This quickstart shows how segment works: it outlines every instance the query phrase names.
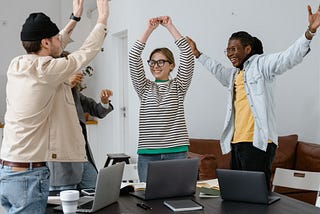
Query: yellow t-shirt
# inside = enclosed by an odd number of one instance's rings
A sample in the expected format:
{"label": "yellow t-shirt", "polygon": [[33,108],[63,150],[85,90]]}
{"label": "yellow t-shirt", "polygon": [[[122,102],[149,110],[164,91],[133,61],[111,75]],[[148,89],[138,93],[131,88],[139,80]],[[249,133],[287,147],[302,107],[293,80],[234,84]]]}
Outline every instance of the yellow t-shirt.
{"label": "yellow t-shirt", "polygon": [[254,126],[254,120],[252,112],[250,108],[249,102],[248,102],[244,85],[244,73],[242,70],[237,73],[234,83],[234,102],[235,128],[232,143],[245,142],[253,142]]}

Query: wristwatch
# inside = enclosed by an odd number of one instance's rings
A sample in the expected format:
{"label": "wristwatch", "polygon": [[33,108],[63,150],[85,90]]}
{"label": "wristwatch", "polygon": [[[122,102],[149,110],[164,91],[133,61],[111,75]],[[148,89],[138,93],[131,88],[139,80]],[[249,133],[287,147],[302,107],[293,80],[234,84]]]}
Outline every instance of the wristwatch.
{"label": "wristwatch", "polygon": [[77,22],[79,22],[81,19],[81,17],[78,17],[74,16],[73,12],[70,17],[70,19],[75,20]]}
{"label": "wristwatch", "polygon": [[307,29],[308,32],[312,37],[316,35],[316,32],[313,33],[313,31],[312,33],[309,26]]}

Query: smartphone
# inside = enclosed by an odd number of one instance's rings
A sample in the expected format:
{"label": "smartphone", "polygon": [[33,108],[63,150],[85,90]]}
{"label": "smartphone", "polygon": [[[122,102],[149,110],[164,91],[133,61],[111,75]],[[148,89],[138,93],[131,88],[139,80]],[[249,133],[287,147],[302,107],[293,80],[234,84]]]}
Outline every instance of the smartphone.
{"label": "smartphone", "polygon": [[95,189],[83,189],[82,188],[81,193],[88,196],[94,196],[95,194]]}

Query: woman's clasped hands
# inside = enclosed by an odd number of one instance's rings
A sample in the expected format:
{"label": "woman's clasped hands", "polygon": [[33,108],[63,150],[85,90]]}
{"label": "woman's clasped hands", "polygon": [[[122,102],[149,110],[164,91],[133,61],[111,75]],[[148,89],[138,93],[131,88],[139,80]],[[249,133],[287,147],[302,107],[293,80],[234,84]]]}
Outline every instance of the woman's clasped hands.
{"label": "woman's clasped hands", "polygon": [[170,17],[168,16],[158,16],[160,17],[156,17],[149,19],[149,26],[154,29],[155,29],[160,25],[164,26],[165,27],[169,27],[167,26],[172,25],[172,21]]}

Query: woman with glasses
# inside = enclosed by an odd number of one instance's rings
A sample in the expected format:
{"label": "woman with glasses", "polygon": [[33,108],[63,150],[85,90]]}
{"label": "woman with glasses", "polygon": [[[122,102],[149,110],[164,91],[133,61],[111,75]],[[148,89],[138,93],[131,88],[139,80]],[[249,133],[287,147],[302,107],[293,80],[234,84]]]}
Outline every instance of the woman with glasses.
{"label": "woman with glasses", "polygon": [[[131,78],[135,89],[140,99],[139,128],[138,157],[138,170],[140,181],[145,183],[147,172],[147,165],[149,161],[186,158],[188,149],[189,141],[184,112],[184,99],[191,82],[194,68],[194,61],[192,52],[185,38],[179,32],[173,24],[171,19],[168,15],[149,19],[146,29],[135,43],[129,53],[129,63]],[[155,80],[147,80],[141,55],[150,34],[160,25],[165,27],[173,37],[177,46],[180,50],[180,61],[177,75],[174,79],[169,79],[170,74],[175,67],[175,62],[173,54],[168,48],[158,48],[152,51],[147,62]]]}

